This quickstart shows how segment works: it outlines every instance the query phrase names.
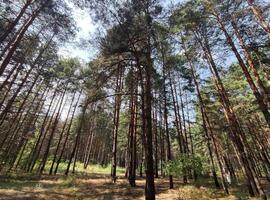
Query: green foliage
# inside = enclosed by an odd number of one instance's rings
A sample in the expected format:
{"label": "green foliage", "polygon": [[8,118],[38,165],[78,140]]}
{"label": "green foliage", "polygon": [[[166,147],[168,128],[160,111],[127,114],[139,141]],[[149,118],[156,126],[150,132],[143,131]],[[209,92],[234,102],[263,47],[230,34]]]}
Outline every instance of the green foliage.
{"label": "green foliage", "polygon": [[168,162],[165,166],[165,170],[167,174],[172,174],[170,175],[178,176],[189,175],[191,171],[195,172],[197,174],[201,174],[203,169],[201,156],[197,155],[180,154],[177,158],[172,161]]}
{"label": "green foliage", "polygon": [[178,199],[181,200],[207,200],[211,199],[228,200],[248,200],[246,199],[253,200],[257,200],[260,198],[256,197],[250,198],[247,193],[243,188],[232,188],[230,192],[231,193],[230,195],[226,195],[223,191],[219,189],[209,188],[209,186],[207,186],[207,182],[205,182],[201,185],[195,186],[187,185],[180,188],[178,194]]}

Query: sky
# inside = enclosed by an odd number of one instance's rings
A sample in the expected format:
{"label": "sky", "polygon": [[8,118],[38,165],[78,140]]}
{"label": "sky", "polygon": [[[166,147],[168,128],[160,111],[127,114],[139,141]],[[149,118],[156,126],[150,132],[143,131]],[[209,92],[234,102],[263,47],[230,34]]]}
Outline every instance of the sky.
{"label": "sky", "polygon": [[[71,8],[71,14],[73,17],[77,26],[78,30],[76,37],[71,41],[68,42],[61,47],[60,48],[58,54],[63,57],[77,57],[84,63],[90,62],[88,61],[95,56],[95,50],[93,46],[92,48],[90,41],[97,28],[94,23],[87,9],[84,10],[79,8],[72,3],[72,0],[65,0],[70,8]],[[165,1],[160,0],[162,1],[162,5],[169,5],[173,3],[174,4],[175,4],[180,2],[184,0],[163,0]],[[63,120],[66,118],[68,110],[68,106],[66,106],[70,103],[66,103],[62,112],[61,117]],[[83,47],[79,45],[83,43]],[[66,101],[69,102],[69,100]]]}
{"label": "sky", "polygon": [[94,55],[90,49],[85,47],[80,47],[80,43],[85,43],[90,39],[92,34],[95,32],[96,28],[87,10],[83,10],[75,6],[74,5],[70,0],[66,0],[67,3],[72,10],[72,14],[78,28],[78,31],[76,36],[74,40],[70,41],[60,48],[59,53],[61,56],[66,57],[77,57],[81,59],[85,62],[89,61],[90,58]]}
{"label": "sky", "polygon": [[[74,40],[62,46],[59,51],[59,55],[63,56],[64,57],[76,57],[80,58],[83,62],[86,62],[90,60],[95,54],[95,52],[93,48],[91,48],[91,44],[89,42],[97,27],[95,25],[89,13],[86,9],[84,10],[81,9],[75,6],[72,2],[72,0],[65,0],[70,8],[72,9],[72,14],[78,28],[78,32]],[[175,4],[181,2],[185,1],[183,0],[161,0],[161,4],[166,6],[167,5]],[[86,44],[84,48],[80,47],[79,43],[83,43]]]}

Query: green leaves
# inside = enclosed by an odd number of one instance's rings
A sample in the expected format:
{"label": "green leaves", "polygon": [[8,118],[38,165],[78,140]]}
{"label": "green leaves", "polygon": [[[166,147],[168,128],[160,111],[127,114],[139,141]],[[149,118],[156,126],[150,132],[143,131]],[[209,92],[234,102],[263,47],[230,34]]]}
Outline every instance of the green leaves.
{"label": "green leaves", "polygon": [[178,176],[184,176],[189,175],[191,171],[195,172],[197,174],[201,174],[202,170],[203,170],[202,163],[202,159],[200,156],[196,155],[181,154],[172,161],[166,163],[165,165],[165,169],[166,173],[171,175]]}

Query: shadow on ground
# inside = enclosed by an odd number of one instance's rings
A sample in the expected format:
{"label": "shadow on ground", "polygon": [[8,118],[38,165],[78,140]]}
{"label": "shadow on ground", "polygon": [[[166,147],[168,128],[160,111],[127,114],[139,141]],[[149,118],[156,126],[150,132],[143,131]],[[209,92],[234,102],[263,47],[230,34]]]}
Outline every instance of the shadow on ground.
{"label": "shadow on ground", "polygon": [[[65,177],[61,175],[52,176],[46,175],[39,176],[33,175],[24,175],[16,177],[0,176],[0,199],[15,200],[48,200],[59,199],[78,200],[82,199],[97,200],[137,200],[144,199],[144,189],[145,179],[140,178],[136,181],[137,185],[135,188],[130,187],[126,179],[122,177],[118,177],[116,184],[112,183],[108,175],[98,174],[78,174]],[[176,189],[169,190],[169,183],[167,179],[161,178],[155,180],[156,184],[157,200],[166,200],[181,199],[179,195],[181,192],[189,194],[197,191],[198,194],[193,194],[199,196],[198,200],[203,200],[209,198],[209,197],[202,198],[204,194],[207,196],[208,192],[212,199],[238,199],[238,192],[240,191],[241,195],[247,193],[244,186],[242,185],[235,186],[230,189],[233,198],[230,198],[223,193],[222,189],[216,190],[213,186],[211,179],[200,181],[191,185],[184,185],[181,180],[174,180],[174,185]],[[263,182],[268,190],[267,192],[269,195],[269,183]]]}
{"label": "shadow on ground", "polygon": [[[89,199],[108,200],[121,199],[125,200],[144,199],[144,185],[145,181],[142,179],[137,179],[137,186],[134,188],[130,187],[125,178],[118,178],[116,184],[113,184],[108,176],[96,174],[87,175],[83,174],[81,175],[71,176],[63,178],[62,176],[50,176],[46,175],[40,176],[34,176],[18,177],[14,178],[10,177],[0,177],[1,181],[0,186],[0,199],[16,199],[21,200],[25,199],[29,200],[40,199]],[[156,179],[156,185],[157,195],[161,195],[161,199],[168,199],[168,194],[170,199],[174,199],[176,196],[177,190],[168,192],[168,181],[161,179]],[[176,182],[176,188],[179,183]]]}

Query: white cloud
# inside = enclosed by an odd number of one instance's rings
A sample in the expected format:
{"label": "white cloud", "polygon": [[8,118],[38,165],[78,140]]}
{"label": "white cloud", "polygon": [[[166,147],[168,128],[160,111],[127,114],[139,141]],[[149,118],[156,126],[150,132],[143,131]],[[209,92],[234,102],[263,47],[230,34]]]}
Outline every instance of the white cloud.
{"label": "white cloud", "polygon": [[91,17],[87,11],[79,8],[73,4],[70,0],[66,0],[66,2],[71,9],[72,11],[71,15],[72,15],[75,21],[78,28],[78,31],[76,36],[74,40],[66,44],[60,48],[59,52],[58,52],[60,56],[67,57],[80,57],[78,58],[85,60],[83,61],[88,61],[91,56],[93,51],[90,51],[80,46],[79,44],[81,40],[85,40],[86,41],[90,39],[91,35],[92,34],[93,34],[96,29],[96,28],[91,18]]}

